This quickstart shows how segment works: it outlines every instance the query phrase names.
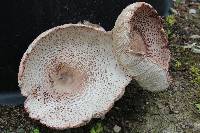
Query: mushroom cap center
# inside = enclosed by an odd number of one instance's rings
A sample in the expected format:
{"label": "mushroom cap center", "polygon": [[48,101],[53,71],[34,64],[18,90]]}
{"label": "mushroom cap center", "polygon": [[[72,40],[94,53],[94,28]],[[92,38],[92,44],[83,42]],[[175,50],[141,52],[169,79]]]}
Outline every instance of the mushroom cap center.
{"label": "mushroom cap center", "polygon": [[58,63],[60,64],[55,64],[55,65],[49,72],[49,76],[50,86],[51,86],[50,88],[59,93],[64,93],[70,95],[68,96],[73,96],[78,94],[83,91],[83,84],[85,83],[86,77],[84,73],[77,69],[69,66],[69,65],[62,63]]}

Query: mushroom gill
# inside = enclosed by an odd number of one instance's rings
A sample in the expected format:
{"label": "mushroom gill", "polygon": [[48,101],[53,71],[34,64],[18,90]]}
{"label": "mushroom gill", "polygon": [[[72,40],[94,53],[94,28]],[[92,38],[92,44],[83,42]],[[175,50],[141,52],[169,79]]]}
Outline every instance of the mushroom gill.
{"label": "mushroom gill", "polygon": [[106,32],[99,28],[81,24],[68,24],[56,27],[45,32],[40,35],[34,40],[25,53],[21,61],[19,70],[18,79],[22,94],[27,97],[25,104],[25,108],[31,118],[38,120],[42,123],[50,127],[58,129],[62,129],[76,127],[83,125],[93,118],[104,116],[107,111],[112,107],[113,103],[123,95],[125,86],[130,82],[131,78],[124,73],[120,68],[116,60],[112,51],[112,38],[111,34]]}
{"label": "mushroom gill", "polygon": [[169,68],[170,52],[167,47],[167,43],[168,43],[166,35],[163,29],[163,25],[161,19],[151,5],[143,2],[137,2],[132,4],[125,8],[122,12],[118,17],[115,23],[115,25],[112,31],[113,35],[113,49],[117,59],[120,64],[127,74],[133,77],[144,89],[152,91],[158,91],[166,89],[169,85],[168,66]]}

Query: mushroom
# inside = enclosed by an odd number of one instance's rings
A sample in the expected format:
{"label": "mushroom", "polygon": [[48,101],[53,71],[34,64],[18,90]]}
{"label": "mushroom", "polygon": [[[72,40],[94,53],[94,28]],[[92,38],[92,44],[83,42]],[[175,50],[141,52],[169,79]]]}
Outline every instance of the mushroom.
{"label": "mushroom", "polygon": [[115,25],[112,31],[113,39],[113,49],[116,57],[118,61],[126,73],[136,79],[139,84],[145,89],[151,91],[160,91],[166,89],[169,85],[169,79],[168,72],[170,57],[170,52],[167,46],[168,41],[165,33],[163,29],[162,20],[158,15],[156,11],[152,7],[152,6],[146,3],[142,2],[137,2],[132,4],[125,8],[122,12],[118,17],[115,23]]}
{"label": "mushroom", "polygon": [[26,110],[31,118],[38,120],[49,127],[61,129],[76,127],[83,125],[91,120],[91,118],[96,118],[104,116],[107,111],[113,106],[114,101],[118,100],[123,95],[125,86],[131,81],[131,78],[124,73],[119,66],[112,51],[112,35],[109,33],[104,31],[101,27],[79,24],[66,24],[61,26],[56,27],[44,32],[35,39],[24,54],[20,64],[18,76],[18,82],[21,89],[21,93],[27,98],[24,105]]}

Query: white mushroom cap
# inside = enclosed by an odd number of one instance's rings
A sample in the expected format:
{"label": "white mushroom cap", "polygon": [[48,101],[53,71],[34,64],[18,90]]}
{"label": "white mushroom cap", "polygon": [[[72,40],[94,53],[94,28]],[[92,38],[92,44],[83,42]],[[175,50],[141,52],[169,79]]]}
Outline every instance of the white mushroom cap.
{"label": "white mushroom cap", "polygon": [[119,67],[112,51],[112,36],[100,28],[88,26],[80,24],[68,24],[56,27],[45,32],[40,35],[34,40],[25,53],[21,61],[19,69],[18,80],[21,91],[22,94],[27,97],[25,104],[25,108],[31,118],[38,120],[42,123],[50,127],[58,129],[62,129],[76,127],[83,125],[93,118],[104,116],[107,111],[112,107],[113,103],[123,95],[125,86],[130,82],[131,78],[125,74]]}
{"label": "white mushroom cap", "polygon": [[166,89],[169,85],[169,81],[168,70],[170,58],[170,52],[167,46],[168,41],[165,33],[163,29],[162,21],[155,10],[149,4],[142,2],[137,2],[132,4],[125,8],[119,16],[116,21],[115,26],[112,31],[113,35],[113,41],[114,41],[113,45],[116,56],[119,62],[122,66],[126,73],[134,77],[144,89],[152,91],[158,91]]}

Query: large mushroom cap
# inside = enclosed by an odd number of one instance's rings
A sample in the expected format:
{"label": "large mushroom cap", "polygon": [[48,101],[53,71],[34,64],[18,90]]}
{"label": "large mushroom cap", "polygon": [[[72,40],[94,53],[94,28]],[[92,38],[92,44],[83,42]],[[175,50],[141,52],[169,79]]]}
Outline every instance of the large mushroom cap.
{"label": "large mushroom cap", "polygon": [[19,69],[18,80],[21,91],[22,94],[27,97],[25,104],[25,108],[29,114],[30,117],[38,120],[42,123],[50,127],[60,129],[75,127],[83,125],[93,117],[99,117],[104,115],[112,106],[114,101],[121,97],[123,95],[125,86],[130,82],[131,78],[125,75],[123,71],[119,67],[114,57],[112,50],[112,39],[111,35],[104,31],[101,28],[88,26],[80,24],[65,24],[67,25],[58,26],[43,33],[33,41],[25,53],[21,61]]}
{"label": "large mushroom cap", "polygon": [[157,91],[162,90],[167,88],[169,84],[168,70],[170,57],[170,52],[167,47],[167,43],[168,43],[166,35],[163,29],[162,22],[161,18],[158,16],[157,12],[153,9],[151,5],[143,2],[139,2],[132,4],[125,8],[119,16],[116,21],[115,26],[112,31],[113,33],[113,41],[114,41],[113,45],[116,56],[126,73],[132,76],[136,79],[143,88],[152,91]]}

